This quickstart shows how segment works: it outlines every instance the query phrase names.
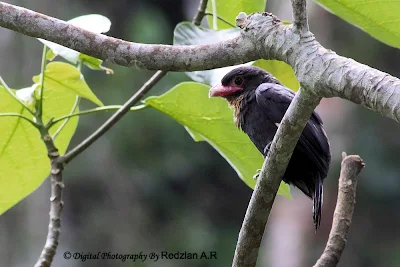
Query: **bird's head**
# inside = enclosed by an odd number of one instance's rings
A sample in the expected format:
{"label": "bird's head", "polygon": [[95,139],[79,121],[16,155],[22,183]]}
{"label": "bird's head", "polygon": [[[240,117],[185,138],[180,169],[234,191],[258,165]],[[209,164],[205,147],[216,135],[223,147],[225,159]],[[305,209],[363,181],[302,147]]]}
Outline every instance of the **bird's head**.
{"label": "bird's head", "polygon": [[215,96],[223,97],[229,99],[238,97],[244,94],[255,90],[260,84],[265,83],[276,83],[280,84],[279,81],[270,74],[264,70],[260,68],[252,66],[245,66],[234,69],[228,73],[222,78],[221,83],[212,87],[209,92],[209,97],[217,97]]}

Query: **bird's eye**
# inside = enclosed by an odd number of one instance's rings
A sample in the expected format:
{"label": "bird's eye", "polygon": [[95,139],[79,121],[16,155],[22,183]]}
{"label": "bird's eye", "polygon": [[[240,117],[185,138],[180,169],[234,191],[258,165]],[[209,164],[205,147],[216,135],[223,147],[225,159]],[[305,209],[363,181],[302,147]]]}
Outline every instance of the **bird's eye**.
{"label": "bird's eye", "polygon": [[235,85],[242,85],[243,83],[243,79],[241,77],[237,77],[237,79],[236,77],[234,81]]}

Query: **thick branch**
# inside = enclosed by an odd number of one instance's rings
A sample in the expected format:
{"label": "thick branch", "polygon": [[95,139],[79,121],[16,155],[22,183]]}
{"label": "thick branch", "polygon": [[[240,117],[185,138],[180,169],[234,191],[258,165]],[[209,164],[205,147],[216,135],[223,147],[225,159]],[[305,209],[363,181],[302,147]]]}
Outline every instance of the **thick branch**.
{"label": "thick branch", "polygon": [[145,68],[158,70],[189,71],[209,69],[242,63],[261,58],[283,60],[292,66],[300,83],[320,97],[341,97],[380,113],[395,120],[400,122],[400,80],[387,74],[347,58],[341,57],[321,46],[310,32],[304,32],[300,35],[293,25],[283,25],[277,17],[267,13],[256,13],[247,17],[242,12],[238,25],[242,28],[241,35],[233,39],[218,43],[204,45],[184,46],[153,45],[133,43],[99,34],[95,34],[56,19],[22,8],[0,2],[0,26],[31,36],[46,39],[95,57],[110,61],[125,66],[137,66]]}
{"label": "thick branch", "polygon": [[314,95],[310,95],[300,89],[289,107],[275,136],[268,156],[264,163],[256,186],[251,198],[239,236],[232,266],[239,267],[255,267],[261,242],[264,231],[269,214],[282,178],[297,142],[307,121],[321,99]]}
{"label": "thick branch", "polygon": [[48,40],[62,45],[92,56],[125,66],[135,66],[155,70],[173,71],[180,70],[210,69],[219,67],[222,65],[233,65],[254,60],[260,57],[254,51],[254,45],[250,42],[245,42],[240,37],[220,43],[194,46],[179,46],[142,44],[129,42],[100,34],[96,34],[72,25],[66,22],[35,12],[23,8],[0,2],[0,26],[22,33],[29,36]]}
{"label": "thick branch", "polygon": [[340,97],[361,105],[399,122],[400,120],[400,80],[386,73],[377,70],[348,58],[339,56],[331,50],[327,50],[318,43],[310,32],[300,35],[293,31],[293,27],[289,25],[283,25],[275,16],[256,13],[246,18],[241,24],[243,39],[250,38],[255,42],[259,51],[264,59],[276,59],[284,61],[290,65],[294,70],[297,78],[302,85],[316,94],[321,97]]}
{"label": "thick branch", "polygon": [[294,28],[300,32],[305,32],[309,31],[308,20],[307,15],[306,4],[306,0],[291,0],[293,12],[293,20]]}
{"label": "thick branch", "polygon": [[343,158],[341,166],[341,171],[339,181],[337,204],[335,209],[332,227],[326,247],[323,253],[317,262],[313,267],[335,267],[338,263],[346,244],[348,233],[351,223],[355,203],[357,180],[357,176],[365,165],[360,157],[356,155],[347,156],[343,151]]}

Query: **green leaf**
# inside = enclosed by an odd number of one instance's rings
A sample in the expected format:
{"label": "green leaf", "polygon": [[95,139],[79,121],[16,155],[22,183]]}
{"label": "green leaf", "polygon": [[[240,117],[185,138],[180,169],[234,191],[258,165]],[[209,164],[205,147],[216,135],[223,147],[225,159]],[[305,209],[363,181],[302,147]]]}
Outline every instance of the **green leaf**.
{"label": "green leaf", "polygon": [[90,68],[94,70],[100,70],[104,71],[108,74],[112,74],[114,73],[112,69],[102,66],[103,61],[99,59],[83,54],[80,54],[79,57],[80,60],[82,60],[82,62]]}
{"label": "green leaf", "polygon": [[[215,14],[231,23],[231,24],[236,25],[236,17],[240,12],[244,12],[248,14],[256,12],[264,12],[266,5],[267,0],[209,0],[206,11]],[[209,25],[211,29],[217,30],[230,28],[232,27],[220,20],[215,20],[215,18],[207,15],[207,20]],[[217,22],[217,25],[214,23]]]}
{"label": "green leaf", "polygon": [[184,127],[195,142],[206,141],[202,135],[186,126],[184,126]]}
{"label": "green leaf", "polygon": [[254,62],[253,66],[257,66],[264,69],[270,73],[274,76],[279,80],[287,87],[293,90],[293,91],[297,91],[298,90],[300,85],[299,84],[294,73],[293,69],[289,65],[282,61],[274,60],[258,60]]}
{"label": "green leaf", "polygon": [[[209,29],[196,26],[189,22],[180,22],[176,27],[174,31],[174,45],[194,45],[214,43],[238,36],[241,31],[237,28],[233,28],[225,30],[216,31]],[[205,83],[210,85],[214,85],[220,82],[221,78],[227,73],[235,68],[239,66],[247,65],[251,65],[253,63],[247,63],[245,64],[203,71],[186,72],[187,75],[193,80],[201,83]]]}
{"label": "green leaf", "polygon": [[[228,107],[226,101],[220,98],[208,98],[209,87],[203,84],[191,82],[185,82],[176,86],[163,95],[156,97],[150,97],[145,100],[145,104],[154,108],[166,114],[185,126],[192,136],[197,141],[205,140],[221,154],[236,171],[241,179],[250,187],[254,188],[256,182],[252,177],[263,164],[263,157],[245,134],[237,129],[234,124],[232,112]],[[288,185],[282,182],[278,193],[290,196]]]}
{"label": "green leaf", "polygon": [[386,44],[392,46],[399,48],[400,46],[400,26],[399,22],[400,5],[400,1],[386,1],[364,0],[314,0],[319,4],[326,9],[344,20],[362,29],[373,37]]}
{"label": "green leaf", "polygon": [[[50,164],[45,146],[42,141],[38,130],[28,122],[20,118],[12,117],[0,117],[0,215],[38,188],[49,174]],[[70,113],[75,101],[75,96],[64,92],[45,89],[44,94],[43,111],[44,115],[47,120],[51,117],[58,117]],[[21,107],[22,106],[6,92],[5,88],[0,86],[0,113],[15,112],[32,119],[32,115]],[[65,152],[77,126],[78,120],[78,116],[70,119],[64,128],[56,138],[55,143],[61,154]],[[54,133],[58,127],[55,126],[50,133]]]}
{"label": "green leaf", "polygon": [[[77,17],[68,21],[71,24],[92,32],[97,33],[104,33],[109,31],[111,25],[111,21],[106,17],[101,15],[95,14],[90,14],[78,17]],[[37,38],[38,40],[44,44],[49,47],[52,52],[48,52],[46,56],[47,60],[52,60],[57,55],[61,56],[73,64],[77,64],[81,53],[79,52],[55,43],[45,40]]]}
{"label": "green leaf", "polygon": [[[99,106],[103,106],[103,104],[94,94],[89,87],[85,81],[83,76],[77,68],[70,64],[62,62],[51,62],[46,66],[44,83],[44,87],[53,90],[60,91],[74,95],[78,95],[91,101]],[[33,77],[33,81],[36,83],[40,83],[40,75],[38,75]]]}

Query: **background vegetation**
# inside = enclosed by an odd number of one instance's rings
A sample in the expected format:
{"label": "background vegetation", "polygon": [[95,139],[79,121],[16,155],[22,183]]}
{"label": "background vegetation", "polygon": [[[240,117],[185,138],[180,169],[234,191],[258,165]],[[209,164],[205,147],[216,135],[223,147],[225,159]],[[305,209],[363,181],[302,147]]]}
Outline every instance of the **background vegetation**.
{"label": "background vegetation", "polygon": [[[54,266],[98,266],[98,261],[67,261],[62,258],[63,251],[87,253],[101,251],[119,253],[132,253],[158,251],[217,251],[218,261],[190,261],[174,260],[155,263],[147,260],[143,266],[185,266],[189,264],[196,266],[230,265],[238,233],[251,192],[223,158],[206,143],[195,143],[183,128],[170,118],[151,109],[127,116],[113,129],[72,163],[64,174],[66,186],[64,198],[63,231]],[[396,207],[400,200],[400,171],[397,158],[399,129],[395,122],[341,100],[330,99],[322,101],[319,110],[331,141],[333,162],[325,188],[325,201],[321,231],[314,235],[311,219],[311,202],[293,189],[294,202],[278,196],[265,238],[266,249],[262,260],[266,266],[307,266],[312,264],[322,251],[329,231],[335,199],[341,151],[360,154],[369,168],[361,173],[356,207],[348,244],[339,266],[400,266],[400,213]],[[136,42],[172,44],[172,30],[179,21],[191,19],[197,8],[197,1],[126,0],[101,2],[64,0],[56,1],[42,0],[33,2],[17,0],[8,2],[65,20],[88,13],[98,13],[107,16],[113,23],[109,35]],[[41,250],[47,232],[49,185],[47,180],[39,189],[0,217],[0,261],[2,266],[24,266],[35,262]],[[322,44],[340,54],[397,76],[398,50],[383,44],[310,2],[309,9],[311,30]],[[13,88],[20,88],[31,82],[31,77],[40,71],[41,44],[34,39],[0,28],[0,73]],[[98,97],[108,104],[121,104],[153,73],[111,65],[116,74],[107,76],[98,72],[85,71],[86,80]],[[72,140],[73,145],[89,134],[110,115],[106,113],[81,118],[77,133]],[[184,73],[170,73],[157,86],[153,93],[161,94],[180,82],[190,80]],[[271,1],[267,4],[270,12],[285,20],[291,20],[289,1]],[[116,266],[128,264],[110,260],[100,262],[105,266]]]}

